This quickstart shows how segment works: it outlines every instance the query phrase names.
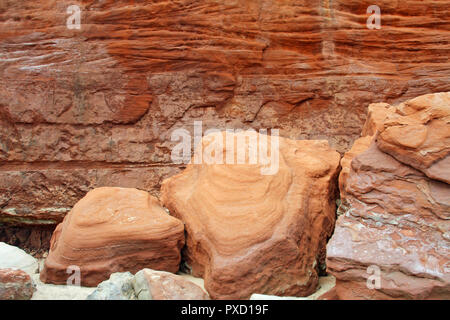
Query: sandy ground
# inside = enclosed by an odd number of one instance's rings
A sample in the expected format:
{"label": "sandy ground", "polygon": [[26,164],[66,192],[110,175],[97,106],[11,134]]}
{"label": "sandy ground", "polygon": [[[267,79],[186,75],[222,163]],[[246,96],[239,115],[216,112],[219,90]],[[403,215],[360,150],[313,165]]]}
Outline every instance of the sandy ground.
{"label": "sandy ground", "polygon": [[37,291],[33,295],[32,300],[85,300],[88,295],[95,290],[95,288],[72,286],[58,285],[48,284],[42,283],[39,279],[39,274],[33,274],[32,278],[36,286]]}

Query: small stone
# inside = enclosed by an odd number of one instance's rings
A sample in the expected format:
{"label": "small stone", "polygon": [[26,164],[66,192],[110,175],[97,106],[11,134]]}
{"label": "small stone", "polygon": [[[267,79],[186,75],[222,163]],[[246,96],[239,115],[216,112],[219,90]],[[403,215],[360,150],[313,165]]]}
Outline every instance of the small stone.
{"label": "small stone", "polygon": [[134,290],[139,300],[209,300],[209,296],[197,285],[181,276],[162,271],[157,271],[149,269],[144,269],[135,274],[134,285]]}
{"label": "small stone", "polygon": [[51,239],[51,248],[41,275],[41,280],[46,283],[65,284],[72,274],[70,270],[79,269],[80,281],[82,286],[96,287],[101,282],[109,279],[110,275],[116,272],[129,272],[134,273],[147,267],[159,270],[174,272],[178,271],[181,258],[180,251],[184,244],[184,227],[182,222],[166,213],[159,203],[158,199],[152,196],[147,192],[133,188],[103,187],[92,190],[73,207],[62,223],[58,225]]}
{"label": "small stone", "polygon": [[35,286],[29,274],[22,270],[14,269],[0,269],[0,300],[28,300],[32,298],[33,294],[36,290]]}

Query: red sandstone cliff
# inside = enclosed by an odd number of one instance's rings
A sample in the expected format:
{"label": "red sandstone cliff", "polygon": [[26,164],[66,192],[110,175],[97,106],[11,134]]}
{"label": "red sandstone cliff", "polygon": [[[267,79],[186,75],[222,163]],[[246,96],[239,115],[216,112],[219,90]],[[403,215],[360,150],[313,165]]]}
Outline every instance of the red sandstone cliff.
{"label": "red sandstone cliff", "polygon": [[398,103],[425,93],[450,91],[449,4],[443,1],[376,1],[381,9],[381,29],[368,30],[366,8],[374,1],[339,0],[335,1],[263,1],[216,1],[208,0],[186,1],[77,1],[81,8],[81,30],[68,30],[66,8],[74,1],[6,0],[0,2],[0,222],[55,225],[90,188],[103,185],[141,188],[156,193],[163,178],[172,175],[180,169],[170,161],[170,135],[173,129],[183,127],[192,130],[193,120],[202,120],[205,128],[279,128],[282,136],[297,139],[326,139],[341,152],[346,151],[360,134],[368,104],[374,102]]}

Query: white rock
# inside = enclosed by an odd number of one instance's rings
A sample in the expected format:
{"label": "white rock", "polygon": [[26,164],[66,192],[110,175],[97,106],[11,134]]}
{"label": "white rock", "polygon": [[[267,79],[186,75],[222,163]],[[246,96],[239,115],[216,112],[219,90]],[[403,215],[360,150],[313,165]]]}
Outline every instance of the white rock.
{"label": "white rock", "polygon": [[0,242],[0,269],[12,268],[13,269],[19,269],[24,271],[31,275],[35,274],[39,271],[39,267],[37,259],[36,259],[21,249],[17,247],[9,245],[3,242]]}

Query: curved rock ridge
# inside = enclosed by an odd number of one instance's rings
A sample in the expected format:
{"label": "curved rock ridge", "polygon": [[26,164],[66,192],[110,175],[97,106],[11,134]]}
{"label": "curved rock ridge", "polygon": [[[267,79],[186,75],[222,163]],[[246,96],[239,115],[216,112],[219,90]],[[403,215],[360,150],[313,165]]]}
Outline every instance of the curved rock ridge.
{"label": "curved rock ridge", "polygon": [[[305,296],[313,293],[317,285],[319,268],[323,266],[327,238],[331,235],[335,220],[335,191],[340,155],[328,146],[327,141],[309,141],[280,138],[278,150],[268,141],[268,154],[278,154],[278,169],[275,174],[267,175],[261,173],[261,168],[270,166],[276,158],[264,163],[222,164],[195,164],[193,160],[182,173],[167,179],[162,183],[161,200],[171,213],[185,223],[186,233],[186,245],[184,256],[194,276],[202,276],[205,281],[205,288],[213,299],[247,299],[254,293],[270,294],[284,296]],[[218,141],[227,139],[227,133],[223,132],[205,136],[196,151],[213,149],[225,159],[230,154],[237,158],[237,147]],[[236,142],[247,135],[248,131],[231,133],[232,141]],[[258,133],[255,149],[259,149],[268,136]]]}
{"label": "curved rock ridge", "polygon": [[180,262],[180,251],[184,244],[184,228],[182,222],[168,214],[159,204],[158,200],[146,192],[131,188],[104,187],[92,190],[76,204],[61,224],[59,224],[52,237],[50,251],[41,274],[41,280],[48,283],[65,284],[72,272],[68,271],[69,266],[79,266],[81,276],[81,286],[96,286],[101,282],[109,278],[112,273],[127,271],[134,273],[144,268],[149,268],[174,272],[178,271]]}
{"label": "curved rock ridge", "polygon": [[[340,176],[341,196],[341,205],[338,211],[339,216],[334,233],[327,246],[327,269],[337,278],[334,293],[329,296],[340,299],[450,299],[450,185],[444,182],[447,171],[435,171],[438,176],[434,180],[411,164],[425,164],[431,158],[445,157],[446,146],[435,138],[444,136],[449,128],[447,112],[449,93],[440,93],[419,97],[394,107],[379,104],[369,107],[370,112],[366,127],[376,128],[365,132],[374,134],[359,138],[340,162],[343,168]],[[425,127],[426,135],[414,134],[418,121]],[[421,150],[437,150],[435,154],[422,153]],[[436,133],[436,122],[443,132]],[[414,137],[419,141],[415,144]]]}

